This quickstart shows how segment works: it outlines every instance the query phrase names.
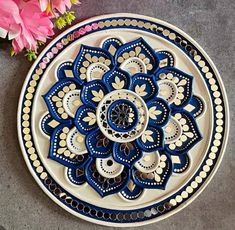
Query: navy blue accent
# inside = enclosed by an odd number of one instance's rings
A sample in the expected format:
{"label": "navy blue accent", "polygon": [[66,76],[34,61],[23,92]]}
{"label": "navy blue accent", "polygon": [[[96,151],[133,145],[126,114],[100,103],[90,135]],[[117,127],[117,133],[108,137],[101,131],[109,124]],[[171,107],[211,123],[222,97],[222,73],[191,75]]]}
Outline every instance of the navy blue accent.
{"label": "navy blue accent", "polygon": [[[107,113],[107,121],[111,128],[119,132],[127,132],[132,130],[133,129],[134,129],[138,122],[138,111],[136,107],[131,101],[124,99],[114,101],[108,108]],[[128,121],[129,117],[129,114],[132,112],[134,116],[132,117],[133,121],[134,122],[130,122]],[[132,109],[132,111],[129,110]],[[125,121],[122,120],[126,119],[125,120]]]}
{"label": "navy blue accent", "polygon": [[41,128],[46,135],[51,136],[54,130],[55,129],[48,125],[48,123],[49,123],[53,120],[54,120],[48,112],[43,118],[41,122]]}
{"label": "navy blue accent", "polygon": [[[179,157],[180,161],[180,163],[173,163],[173,172],[176,173],[181,173],[185,171],[189,168],[190,164],[191,164],[190,159],[188,155],[188,153],[185,154],[177,155]],[[173,156],[172,154],[171,156]]]}
{"label": "navy blue accent", "polygon": [[[136,87],[144,87],[144,95],[140,95],[145,101],[153,99],[157,95],[158,91],[158,87],[155,80],[155,78],[152,74],[151,76],[146,74],[138,73],[139,74],[135,74],[132,78],[132,83],[130,87],[130,89],[138,94],[138,92],[136,92]],[[145,88],[144,86],[145,84]]]}
{"label": "navy blue accent", "polygon": [[[159,98],[156,98],[147,102],[147,106],[149,110],[156,107],[156,110],[161,111],[161,114],[157,115],[154,116],[156,117],[153,117],[149,116],[149,125],[154,126],[161,126],[161,127],[166,125],[169,120],[170,116],[171,110],[169,106],[168,102],[163,99]],[[155,114],[151,115],[153,116]]]}
{"label": "navy blue accent", "polygon": [[85,168],[83,167],[79,168],[68,168],[67,173],[67,177],[73,184],[80,185],[84,184],[86,181]]}
{"label": "navy blue accent", "polygon": [[[188,151],[202,139],[202,136],[200,131],[195,120],[192,115],[188,112],[184,110],[180,110],[182,111],[176,111],[172,112],[172,115],[179,112],[186,121],[186,123],[189,127],[189,130],[184,132],[183,130],[183,132],[187,137],[187,141],[183,142],[184,143],[180,146],[175,146],[177,147],[173,150],[172,151],[169,147],[169,144],[165,144],[165,146],[168,152],[174,155],[183,154],[187,153]],[[185,134],[190,132],[193,132],[196,136],[190,137]]]}
{"label": "navy blue accent", "polygon": [[143,191],[143,190],[144,189],[139,186],[135,184],[134,185],[134,189],[131,191],[128,187],[127,185],[120,193],[123,197],[129,200],[134,200],[138,198],[142,195]]}
{"label": "navy blue accent", "polygon": [[118,66],[119,65],[117,62],[118,57],[121,57],[124,53],[132,51],[135,51],[136,46],[137,47],[141,47],[141,53],[145,55],[146,58],[149,58],[150,62],[150,65],[151,63],[153,67],[151,70],[147,70],[147,73],[150,74],[154,73],[158,69],[159,61],[157,56],[155,52],[149,44],[141,37],[140,38],[125,44],[121,46],[118,50],[115,55],[115,59]]}
{"label": "navy blue accent", "polygon": [[124,169],[120,175],[114,178],[106,178],[99,174],[99,173],[96,168],[95,158],[87,164],[85,172],[86,172],[87,181],[91,186],[93,188],[103,197],[116,193],[120,191],[124,188],[125,188],[129,180],[130,176],[130,170],[126,168],[124,168]]}
{"label": "navy blue accent", "polygon": [[62,129],[65,127],[69,127],[67,128],[72,129],[73,127],[73,125],[65,124],[61,124],[61,125],[55,128],[50,140],[50,148],[48,158],[52,159],[67,167],[74,168],[76,168],[81,167],[85,165],[89,157],[87,153],[82,155],[77,155],[73,158],[68,157],[62,154],[58,154],[57,151],[60,148],[67,148],[66,146],[64,147],[60,147],[59,145],[60,139],[59,137],[62,132]]}
{"label": "navy blue accent", "polygon": [[157,51],[156,53],[159,60],[159,62],[165,59],[167,60],[167,66],[169,67],[173,67],[175,64],[174,56],[171,54],[171,52],[163,50],[161,51]]}
{"label": "navy blue accent", "polygon": [[124,81],[124,87],[123,85],[122,89],[129,89],[129,87],[131,83],[131,78],[128,72],[125,71],[117,67],[116,67],[104,74],[102,79],[109,91],[117,90],[113,87],[114,82],[116,85],[115,81],[116,77],[118,77],[120,81],[120,82]]}
{"label": "navy blue accent", "polygon": [[[177,75],[178,79],[179,77],[179,82],[185,79],[187,79],[187,84],[185,85],[181,85],[179,86],[184,88],[184,93],[183,91],[184,97],[180,105],[175,105],[177,104],[173,103],[171,105],[172,108],[177,109],[182,108],[186,106],[190,100],[192,95],[193,77],[180,70],[173,67],[167,67],[159,70],[156,74],[157,80],[161,79],[159,77],[159,76],[161,73],[165,73],[166,74],[171,73],[174,75],[172,76]],[[179,84],[178,82],[177,84]],[[183,76],[180,76],[181,75]]]}
{"label": "navy blue accent", "polygon": [[88,117],[88,113],[92,113],[94,114],[96,113],[95,108],[94,108],[90,106],[83,105],[79,107],[77,111],[74,119],[74,123],[76,127],[80,133],[85,135],[89,133],[91,131],[97,128],[98,127],[96,121],[94,124],[90,125],[88,124],[90,123],[83,120],[86,117]]}
{"label": "navy blue accent", "polygon": [[103,43],[102,48],[108,51],[111,45],[112,46],[118,50],[119,47],[123,44],[121,40],[117,38],[110,38],[106,39]]}
{"label": "navy blue accent", "polygon": [[135,161],[136,162],[142,157],[143,153],[141,149],[135,141],[127,143],[121,143],[115,142],[113,146],[113,158],[118,162],[130,168],[134,165]]}
{"label": "navy blue accent", "polygon": [[195,107],[192,111],[189,112],[193,115],[194,119],[195,118],[199,117],[204,111],[205,110],[205,106],[203,101],[199,96],[193,95],[190,101],[189,100],[189,104]]}
{"label": "navy blue accent", "polygon": [[[99,57],[103,57],[111,61],[111,65],[109,67],[110,69],[114,67],[113,66],[114,61],[112,55],[107,51],[101,48],[96,47],[92,47],[84,45],[81,45],[79,52],[74,62],[73,68],[74,74],[78,79],[80,75],[79,69],[84,66],[81,64],[85,61],[88,61],[85,56],[84,54],[90,54],[91,57],[95,56],[99,58]],[[91,63],[90,60],[89,63]],[[83,81],[82,78],[81,81]]]}
{"label": "navy blue accent", "polygon": [[[151,152],[163,149],[164,135],[162,128],[156,127],[148,126],[145,131],[144,134],[136,140],[139,146],[143,151],[147,152]],[[149,131],[153,132],[152,133],[149,138],[150,139],[146,138],[146,143],[143,142],[142,137],[143,135],[147,136],[149,135],[145,134],[145,133]]]}
{"label": "navy blue accent", "polygon": [[98,129],[96,129],[88,134],[86,137],[86,148],[88,149],[89,153],[92,157],[99,158],[105,158],[111,155],[112,154],[113,142],[103,135],[101,131]]}
{"label": "navy blue accent", "polygon": [[[102,80],[93,80],[84,84],[81,93],[81,98],[82,102],[86,105],[91,105],[89,106],[97,107],[100,101],[95,101],[92,99],[96,96],[94,92],[99,93],[101,90],[103,96],[107,94],[108,92],[107,88],[103,82]],[[100,100],[102,99],[101,97]]]}
{"label": "navy blue accent", "polygon": [[[159,176],[161,176],[161,181],[159,182],[158,183],[155,179],[155,172],[145,174],[145,176],[142,176],[143,174],[135,168],[132,169],[132,173],[134,182],[139,186],[143,188],[157,189],[161,189],[164,190],[170,177],[172,173],[172,165],[170,157],[166,152],[159,152],[161,157],[162,154],[165,154],[167,158],[166,162],[166,166],[163,170],[163,173]],[[149,175],[152,174],[151,176]]]}
{"label": "navy blue accent", "polygon": [[56,94],[64,88],[62,87],[68,86],[73,83],[74,84],[76,85],[76,89],[80,89],[81,87],[76,79],[71,79],[65,78],[67,79],[63,79],[53,85],[52,87],[43,97],[45,101],[51,116],[56,120],[60,122],[61,123],[67,123],[72,121],[71,117],[66,118],[68,119],[63,119],[59,113],[57,111],[56,102],[52,101],[52,97],[55,96],[59,96]]}

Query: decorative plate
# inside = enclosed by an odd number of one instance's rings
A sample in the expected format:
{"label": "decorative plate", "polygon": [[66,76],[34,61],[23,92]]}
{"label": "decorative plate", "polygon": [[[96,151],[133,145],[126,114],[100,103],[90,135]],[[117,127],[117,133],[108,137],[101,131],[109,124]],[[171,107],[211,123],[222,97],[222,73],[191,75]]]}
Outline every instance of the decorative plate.
{"label": "decorative plate", "polygon": [[131,14],[115,14],[92,18],[76,25],[63,33],[52,41],[41,54],[32,67],[26,79],[19,102],[18,119],[18,133],[23,154],[30,171],[39,185],[55,202],[74,215],[95,223],[112,226],[138,226],[158,221],[175,213],[191,202],[203,189],[217,169],[223,154],[228,134],[228,105],[224,88],[218,72],[210,59],[198,44],[179,29],[165,22],[148,17]]}

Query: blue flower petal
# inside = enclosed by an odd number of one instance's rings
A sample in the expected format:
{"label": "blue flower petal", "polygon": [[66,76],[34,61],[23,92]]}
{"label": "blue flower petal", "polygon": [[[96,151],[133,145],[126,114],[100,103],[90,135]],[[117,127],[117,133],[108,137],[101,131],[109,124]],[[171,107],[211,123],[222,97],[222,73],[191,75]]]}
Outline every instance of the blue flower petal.
{"label": "blue flower petal", "polygon": [[191,99],[188,104],[183,108],[192,114],[194,118],[198,118],[202,116],[204,113],[206,109],[206,106],[204,101],[201,97],[197,95],[193,95]]}
{"label": "blue flower petal", "polygon": [[143,193],[144,189],[141,187],[137,185],[132,181],[134,180],[130,180],[126,187],[120,192],[121,196],[128,200],[135,200],[140,197]]}
{"label": "blue flower petal", "polygon": [[[62,63],[58,66],[57,71],[57,78],[60,80],[68,78],[74,78],[75,76],[73,72],[73,63],[71,61],[67,61]],[[81,79],[76,76],[76,80],[81,84],[82,83]]]}
{"label": "blue flower petal", "polygon": [[[167,100],[170,100],[170,97],[173,97],[174,99],[171,105],[172,108],[178,109],[183,107],[186,106],[191,99],[192,95],[192,91],[193,77],[175,68],[170,67],[166,67],[157,72],[156,77],[157,75],[157,82],[159,86],[159,96],[160,96]],[[162,81],[165,82],[165,81],[169,81],[170,82],[169,87],[169,92],[165,92],[164,94],[161,94],[161,87]],[[166,91],[166,88],[163,90]]]}
{"label": "blue flower petal", "polygon": [[158,66],[159,62],[159,61],[155,52],[142,37],[138,39],[131,42],[127,43],[120,47],[116,53],[115,58],[116,61],[118,66],[120,66],[125,70],[132,73],[131,75],[132,75],[136,73],[146,73],[150,74],[154,72]]}
{"label": "blue flower petal", "polygon": [[102,176],[98,171],[96,165],[96,159],[92,160],[87,164],[85,172],[86,172],[87,181],[91,187],[92,187],[103,197],[104,197],[111,194],[117,193],[123,189],[127,184],[129,180],[130,174],[130,173],[129,169],[125,168],[124,169],[121,174],[113,178],[107,178]]}
{"label": "blue flower petal", "polygon": [[[84,81],[85,80],[92,80],[93,77],[97,77],[97,71],[99,74],[99,78],[101,78],[104,73],[113,68],[113,63],[114,63],[112,55],[107,51],[103,49],[95,47],[91,47],[83,45],[82,44],[79,52],[74,62],[74,68],[73,66],[74,75]],[[96,71],[93,70],[95,69]]]}
{"label": "blue flower petal", "polygon": [[93,130],[97,128],[96,115],[96,110],[92,107],[84,105],[83,105],[79,107],[77,111],[74,119],[74,123],[77,128],[81,133],[85,135],[92,131]]}
{"label": "blue flower petal", "polygon": [[57,127],[60,123],[54,120],[49,113],[46,113],[42,118],[41,123],[40,121],[42,131],[48,136],[51,136],[53,132],[55,127]]}
{"label": "blue flower petal", "polygon": [[147,101],[147,105],[149,113],[149,125],[154,126],[165,126],[169,119],[171,110],[170,109],[168,103],[164,100],[160,98],[156,98],[152,100],[151,99],[148,103]]}
{"label": "blue flower petal", "polygon": [[153,98],[157,95],[158,91],[158,87],[156,83],[155,78],[154,76],[150,76],[146,74],[137,74],[132,77],[132,83],[130,87],[130,89],[145,100],[149,100]]}
{"label": "blue flower petal", "polygon": [[124,89],[128,89],[130,85],[131,79],[129,74],[125,71],[116,67],[110,71],[103,76],[103,80],[109,91]]}
{"label": "blue flower petal", "polygon": [[[195,120],[192,115],[188,112],[187,111],[183,111],[177,112],[179,111],[175,111],[171,113],[175,121],[177,128],[174,133],[170,135],[175,138],[173,138],[169,141],[165,141],[165,145],[168,152],[175,155],[187,153],[188,151],[202,139],[202,136],[197,125]],[[166,130],[167,128],[168,124],[167,126],[166,124]],[[172,127],[171,130],[173,130]]]}
{"label": "blue flower petal", "polygon": [[121,143],[115,142],[113,146],[113,156],[116,161],[128,167],[132,167],[135,162],[139,160],[142,156],[142,151],[139,147],[137,143],[134,140],[133,142],[123,143]]}
{"label": "blue flower petal", "polygon": [[43,96],[48,108],[50,113],[53,118],[61,123],[69,122],[67,121],[71,120],[71,118],[67,112],[66,112],[64,107],[63,106],[63,100],[67,93],[76,89],[80,89],[81,87],[75,79],[67,79],[69,78],[58,81],[50,90],[49,90],[47,94]]}
{"label": "blue flower petal", "polygon": [[184,153],[186,154],[176,155],[172,155],[171,153],[171,157],[173,166],[173,172],[179,174],[184,172],[189,168],[191,164],[190,159],[188,155],[188,153]]}
{"label": "blue flower petal", "polygon": [[106,50],[113,56],[114,56],[119,47],[123,45],[123,43],[120,39],[115,37],[113,37],[106,39],[102,44],[102,48]]}
{"label": "blue flower petal", "polygon": [[103,135],[101,131],[98,129],[97,129],[92,132],[89,133],[86,138],[86,145],[89,152],[91,156],[101,158],[107,157],[112,154],[113,142]]}
{"label": "blue flower petal", "polygon": [[73,153],[69,148],[67,144],[66,138],[67,138],[69,132],[73,127],[72,125],[64,124],[61,125],[57,127],[56,127],[51,137],[50,141],[50,145],[49,158],[54,160],[66,166],[66,167],[75,168],[82,167],[87,161],[89,157],[87,153],[79,155]]}
{"label": "blue flower petal", "polygon": [[164,136],[163,131],[161,128],[157,127],[148,126],[142,135],[137,140],[137,142],[139,146],[143,151],[148,152],[152,152],[154,151],[163,149]]}
{"label": "blue flower petal", "polygon": [[86,182],[85,167],[80,167],[82,168],[68,168],[67,171],[67,177],[71,183],[75,184],[76,185],[81,185],[85,183]]}
{"label": "blue flower petal", "polygon": [[159,60],[159,67],[161,68],[168,67],[172,67],[176,64],[175,63],[174,57],[172,53],[166,50],[159,50],[161,51],[157,51],[156,53]]}
{"label": "blue flower petal", "polygon": [[160,156],[160,160],[158,166],[155,171],[147,173],[142,172],[138,170],[135,168],[132,169],[132,173],[135,184],[143,188],[158,189],[165,189],[165,188],[170,177],[172,173],[172,165],[170,157],[167,153],[163,152],[159,152]]}
{"label": "blue flower petal", "polygon": [[96,107],[103,98],[108,92],[107,88],[104,83],[103,81],[99,80],[92,80],[94,81],[87,82],[87,83],[83,85],[83,88],[81,94],[81,99],[83,102],[83,103],[91,106]]}

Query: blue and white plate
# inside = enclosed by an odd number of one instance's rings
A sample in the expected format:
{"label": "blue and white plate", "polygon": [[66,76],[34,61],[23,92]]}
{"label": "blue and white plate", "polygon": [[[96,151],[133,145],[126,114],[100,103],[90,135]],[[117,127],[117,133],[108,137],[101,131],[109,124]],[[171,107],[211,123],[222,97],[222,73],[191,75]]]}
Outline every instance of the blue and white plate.
{"label": "blue and white plate", "polygon": [[23,87],[19,103],[18,118],[18,131],[20,143],[27,166],[37,182],[49,197],[69,212],[88,221],[109,226],[138,226],[158,221],[175,213],[191,202],[203,189],[210,180],[220,163],[227,142],[229,120],[227,99],[222,81],[213,63],[199,45],[187,35],[177,28],[165,22],[145,16],[130,14],[114,14],[89,19],[72,27],[53,40],[40,55],[30,70]]}

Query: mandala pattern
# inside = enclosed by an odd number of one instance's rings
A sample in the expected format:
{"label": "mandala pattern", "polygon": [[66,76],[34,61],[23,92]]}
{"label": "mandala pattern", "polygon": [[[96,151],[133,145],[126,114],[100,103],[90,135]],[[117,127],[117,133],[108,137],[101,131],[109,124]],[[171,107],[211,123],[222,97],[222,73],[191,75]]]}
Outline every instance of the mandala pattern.
{"label": "mandala pattern", "polygon": [[173,173],[177,175],[184,172],[190,166],[190,157],[189,152],[202,138],[196,122],[199,117],[203,115],[205,109],[203,100],[197,95],[193,95],[193,77],[174,67],[175,63],[174,56],[171,52],[164,50],[156,51],[142,38],[126,43],[119,38],[108,38],[101,43],[101,48],[82,45],[74,62],[64,62],[57,69],[57,82],[44,97],[49,112],[42,118],[41,127],[42,131],[50,137],[50,145],[49,158],[58,162],[66,167],[67,179],[75,185],[80,185],[86,182],[102,196],[118,193],[125,199],[134,200],[141,196],[145,189],[165,189],[168,181]]}

